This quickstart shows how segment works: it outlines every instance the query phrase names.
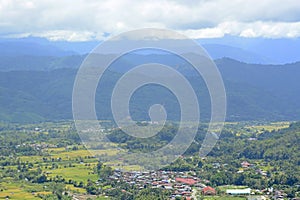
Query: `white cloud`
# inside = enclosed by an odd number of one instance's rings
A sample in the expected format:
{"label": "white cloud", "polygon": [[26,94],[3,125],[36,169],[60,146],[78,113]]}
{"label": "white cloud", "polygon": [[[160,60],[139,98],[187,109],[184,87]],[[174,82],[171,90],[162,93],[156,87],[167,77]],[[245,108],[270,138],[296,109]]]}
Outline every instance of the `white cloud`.
{"label": "white cloud", "polygon": [[100,0],[66,0],[62,1],[54,0],[31,0],[27,1],[19,0],[0,0],[0,35],[25,35],[23,34],[46,37],[53,40],[68,40],[72,41],[77,40],[103,39],[103,35],[110,34],[115,35],[121,32],[139,28],[149,28],[149,27],[173,29],[182,32],[193,38],[204,37],[220,37],[226,34],[239,35],[245,37],[299,37],[300,5],[298,0],[231,0],[233,1],[223,0],[178,1],[164,0],[141,1],[135,0]]}
{"label": "white cloud", "polygon": [[259,21],[257,22],[251,22],[247,23],[239,22],[226,22],[218,24],[216,27],[196,30],[190,30],[192,29],[182,31],[180,32],[189,37],[194,38],[213,38],[222,37],[227,34],[232,35],[244,37],[264,37],[269,38],[292,37],[300,37],[300,22],[263,22]]}

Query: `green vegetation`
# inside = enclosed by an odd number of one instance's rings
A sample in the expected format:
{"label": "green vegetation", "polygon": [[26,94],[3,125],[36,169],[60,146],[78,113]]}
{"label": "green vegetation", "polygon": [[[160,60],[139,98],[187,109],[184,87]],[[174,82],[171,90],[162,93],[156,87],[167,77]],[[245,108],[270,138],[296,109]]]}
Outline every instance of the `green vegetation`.
{"label": "green vegetation", "polygon": [[[83,58],[82,56],[60,57],[38,57],[0,57],[0,120],[7,122],[28,123],[46,121],[68,120],[72,119],[72,91],[77,69]],[[263,121],[300,120],[300,91],[297,83],[300,72],[300,62],[287,65],[277,66],[245,64],[231,59],[221,59],[216,62],[222,74],[226,88],[227,100],[227,120],[234,121],[258,120]],[[180,119],[180,109],[177,99],[170,91],[157,87],[145,86],[136,91],[131,100],[131,116],[138,121],[149,120],[148,110],[151,105],[160,103],[165,106],[169,119],[175,121]],[[131,55],[130,62],[144,62],[156,60],[165,62],[170,66],[180,66],[179,71],[185,75],[195,89],[195,92],[200,100],[201,119],[208,121],[210,117],[210,97],[205,83],[187,66],[179,60],[174,61],[174,57],[169,58],[152,55],[150,60],[147,56],[137,55]],[[98,119],[112,119],[110,107],[110,97],[117,80],[122,76],[122,72],[138,63],[128,63],[128,59],[121,59],[104,74],[102,87],[100,82],[96,95],[96,107]],[[281,72],[283,68],[285,73]]]}
{"label": "green vegetation", "polygon": [[[126,170],[137,170],[140,166],[124,165],[121,160],[117,163],[109,161],[105,162],[99,162],[99,158],[105,160],[107,156],[117,154],[119,150],[107,149],[93,149],[89,151],[82,145],[72,122],[60,122],[50,123],[26,124],[21,125],[0,123],[0,198],[21,199],[69,199],[73,196],[79,195],[92,199],[107,199],[104,195],[112,199],[167,199],[171,195],[167,190],[155,188],[138,188],[125,182],[113,180],[109,178],[113,173],[114,167],[120,167]],[[224,130],[216,146],[206,158],[198,158],[197,153],[207,127],[204,123],[200,128],[194,142],[186,152],[184,156],[163,169],[166,170],[193,173],[202,180],[206,180],[206,184],[216,188],[217,196],[204,196],[200,195],[201,199],[230,199],[235,200],[244,199],[244,197],[232,197],[225,194],[226,189],[241,188],[249,187],[257,191],[258,196],[266,188],[282,191],[290,198],[299,196],[300,172],[300,157],[299,153],[300,123],[294,123],[290,124],[286,122],[267,123],[255,122],[243,122],[239,123],[226,123]],[[153,144],[150,150],[162,146],[171,140],[176,131],[178,125],[169,123],[161,132],[154,137],[147,140],[138,139],[130,137],[123,137],[122,131],[115,129],[107,134],[118,145],[130,151],[149,151],[149,143]],[[249,165],[244,166],[240,164],[246,161]]]}

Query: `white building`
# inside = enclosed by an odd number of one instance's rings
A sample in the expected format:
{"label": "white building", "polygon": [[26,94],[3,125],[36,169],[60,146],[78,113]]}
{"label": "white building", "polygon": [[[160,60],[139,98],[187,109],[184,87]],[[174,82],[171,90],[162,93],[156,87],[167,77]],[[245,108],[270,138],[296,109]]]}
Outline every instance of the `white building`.
{"label": "white building", "polygon": [[250,195],[251,191],[251,190],[250,188],[246,188],[244,189],[228,189],[226,190],[226,194],[235,195]]}

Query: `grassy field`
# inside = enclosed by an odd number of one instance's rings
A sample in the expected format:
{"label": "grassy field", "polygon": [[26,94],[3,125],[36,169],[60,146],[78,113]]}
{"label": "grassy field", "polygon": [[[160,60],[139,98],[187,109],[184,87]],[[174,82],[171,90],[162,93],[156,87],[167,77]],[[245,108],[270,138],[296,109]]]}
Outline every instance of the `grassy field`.
{"label": "grassy field", "polygon": [[[66,181],[71,180],[78,182],[82,182],[86,184],[88,179],[95,181],[98,179],[98,175],[93,173],[94,172],[94,168],[97,163],[98,159],[94,157],[94,155],[111,156],[116,155],[119,151],[115,149],[95,150],[87,150],[82,146],[78,146],[78,150],[73,150],[66,148],[50,148],[45,151],[50,155],[48,156],[23,156],[19,158],[23,161],[26,161],[36,163],[44,167],[41,168],[47,173],[48,178],[53,178],[57,176],[64,178]],[[114,162],[105,162],[105,164],[110,166],[113,168],[121,168],[128,171],[133,170],[141,170],[140,166],[134,165],[124,165],[120,162]],[[58,166],[56,168],[52,168],[52,163],[54,163]],[[43,158],[47,158],[48,162],[43,161]],[[78,187],[74,189],[77,191]],[[69,166],[71,163],[72,167]],[[52,162],[53,158],[54,162]]]}
{"label": "grassy field", "polygon": [[71,191],[75,193],[82,193],[80,194],[86,193],[86,190],[83,188],[74,187],[74,186],[70,184],[66,184],[66,189],[67,191]]}
{"label": "grassy field", "polygon": [[259,125],[248,126],[244,127],[247,129],[247,128],[252,130],[257,131],[260,133],[264,131],[270,131],[270,132],[274,130],[276,131],[280,129],[287,128],[289,127],[290,123],[291,122],[273,122],[271,123]]}
{"label": "grassy field", "polygon": [[42,157],[40,156],[21,156],[19,157],[22,162],[36,162],[34,163],[42,162]]}
{"label": "grassy field", "polygon": [[212,196],[214,197],[209,196],[205,196],[204,199],[205,200],[245,200],[248,198],[244,197],[240,197],[228,196]]}
{"label": "grassy field", "polygon": [[99,175],[91,173],[93,172],[94,165],[88,166],[83,165],[85,164],[76,164],[75,167],[60,168],[58,169],[49,170],[50,174],[48,176],[50,177],[61,176],[67,180],[71,179],[78,182],[82,182],[81,181],[86,184],[88,179],[95,181],[98,179],[98,176]]}
{"label": "grassy field", "polygon": [[[71,160],[76,158],[80,158],[90,157],[98,155],[99,156],[104,155],[111,156],[116,155],[119,151],[116,149],[95,150],[88,150],[84,149],[74,150],[67,150],[64,148],[49,148],[47,152],[51,155],[49,156],[45,156],[43,157],[58,159],[56,158],[61,158],[61,160]],[[21,161],[25,162],[27,161],[34,162],[39,163],[37,162],[42,162],[42,156],[22,156],[20,157]]]}
{"label": "grassy field", "polygon": [[[107,149],[97,150],[86,150],[84,146],[74,142],[70,143],[64,143],[65,147],[53,148],[43,148],[40,153],[38,148],[37,153],[43,156],[21,156],[17,155],[8,159],[12,160],[18,158],[28,166],[28,171],[41,169],[40,175],[46,174],[48,180],[39,184],[35,183],[31,183],[28,179],[23,177],[18,179],[18,174],[22,170],[15,162],[0,169],[0,199],[5,199],[7,196],[10,199],[39,199],[38,194],[45,195],[50,194],[53,189],[51,183],[56,182],[61,182],[63,187],[68,191],[68,194],[74,194],[88,197],[85,187],[89,179],[94,182],[99,179],[99,175],[94,173],[99,158],[106,165],[114,169],[118,168],[127,171],[142,171],[141,166],[135,165],[128,165],[124,162],[129,158],[120,153],[125,151],[112,145],[108,145],[100,146]],[[227,122],[225,127],[230,133],[243,136],[258,137],[264,131],[270,131],[282,129],[289,126],[291,122],[271,122],[273,123],[257,122],[253,123],[247,122],[238,123],[234,122]],[[226,189],[246,188],[248,186],[239,186],[230,185],[217,187],[221,192],[216,196],[205,196],[204,199],[211,200],[243,200],[247,197],[229,196],[225,194]],[[255,159],[257,160],[250,160],[251,164],[254,164],[264,171],[272,171],[274,167],[267,161]],[[12,171],[11,179],[4,178],[8,170]],[[63,130],[68,130],[68,125],[63,125]],[[80,182],[83,182],[84,187],[77,187]],[[36,132],[36,134],[48,134],[45,132]],[[53,147],[58,143],[48,143]],[[109,185],[103,189],[107,189],[113,186]],[[100,197],[96,199],[109,199],[104,197]],[[98,148],[95,144],[89,147]],[[247,172],[243,167],[238,170],[244,170]],[[112,156],[117,159],[111,159]],[[29,155],[31,154],[22,154]]]}
{"label": "grassy field", "polygon": [[38,192],[34,192],[34,193],[28,191],[29,189],[29,187],[25,185],[27,184],[22,184],[15,182],[10,182],[6,181],[5,183],[0,183],[0,189],[1,187],[0,195],[0,199],[6,199],[6,197],[9,197],[9,199],[16,199],[23,200],[25,199],[32,200],[41,199],[36,196]]}

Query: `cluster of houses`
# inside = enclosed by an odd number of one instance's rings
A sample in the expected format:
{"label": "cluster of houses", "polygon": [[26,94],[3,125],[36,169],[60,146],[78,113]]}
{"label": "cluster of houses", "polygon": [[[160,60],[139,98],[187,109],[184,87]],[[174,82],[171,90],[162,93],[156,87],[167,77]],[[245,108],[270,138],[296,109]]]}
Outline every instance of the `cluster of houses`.
{"label": "cluster of houses", "polygon": [[[204,185],[210,181],[205,180],[201,180],[196,176],[194,172],[185,172],[163,171],[148,171],[140,172],[142,171],[125,172],[121,170],[116,169],[110,179],[125,182],[131,185],[135,185],[137,188],[142,189],[151,187],[152,188],[160,188],[171,191],[171,199],[175,199],[177,197],[185,197],[185,199],[190,199],[195,198],[196,193],[200,192],[204,195],[216,195],[216,190],[210,186]],[[229,189],[224,192],[228,195],[248,195],[252,194],[250,188],[245,188],[243,189]],[[254,168],[255,165],[245,161],[241,163],[242,169]],[[213,168],[220,168],[222,164],[218,163],[213,163]],[[266,172],[259,170],[256,172],[266,176]]]}
{"label": "cluster of houses", "polygon": [[29,146],[37,150],[39,150],[49,148],[57,148],[57,145],[45,143],[43,142],[41,143],[36,143],[28,144],[24,143],[19,145],[16,145],[15,148],[17,148]]}
{"label": "cluster of houses", "polygon": [[163,171],[146,171],[142,172],[138,171],[130,172],[123,172],[120,170],[115,170],[113,175],[109,178],[116,180],[125,182],[129,184],[134,185],[140,189],[147,187],[156,188],[160,188],[171,191],[171,199],[175,199],[177,197],[184,197],[187,199],[191,199],[195,192],[197,192],[191,188],[197,188],[197,191],[201,191],[205,195],[215,195],[216,193],[215,189],[211,187],[207,186],[197,177],[183,172]]}
{"label": "cluster of houses", "polygon": [[[126,172],[116,169],[110,179],[125,182],[131,185],[133,185],[140,189],[149,188],[160,188],[171,191],[170,199],[174,199],[177,197],[183,197],[186,199],[195,199],[197,191],[202,193],[200,194],[207,196],[212,195],[212,196],[217,194],[216,190],[212,187],[205,185],[208,181],[206,180],[201,180],[192,172],[185,172],[163,171],[140,171]],[[255,196],[254,192],[249,188],[237,188],[233,189],[227,189],[225,192],[226,195],[241,196],[246,196],[250,199],[259,199],[263,200],[267,198],[264,196]],[[276,196],[279,200],[282,195],[276,192]],[[244,162],[245,166],[250,167],[250,165]],[[271,194],[274,191],[270,191]]]}
{"label": "cluster of houses", "polygon": [[[241,163],[242,168],[243,168],[242,170],[239,170],[238,173],[242,173],[245,171],[243,169],[253,168],[254,168],[257,166],[253,164],[248,163],[250,162],[244,161]],[[257,169],[255,170],[257,174],[259,174],[263,176],[267,176],[267,172],[260,169]]]}

